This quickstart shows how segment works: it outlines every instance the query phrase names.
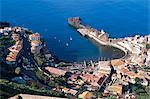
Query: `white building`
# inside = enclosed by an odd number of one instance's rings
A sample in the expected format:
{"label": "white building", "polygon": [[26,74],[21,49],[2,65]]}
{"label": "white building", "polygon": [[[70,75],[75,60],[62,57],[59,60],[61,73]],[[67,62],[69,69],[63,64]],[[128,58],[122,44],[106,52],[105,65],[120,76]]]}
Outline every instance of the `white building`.
{"label": "white building", "polygon": [[41,37],[39,33],[37,33],[29,35],[29,40],[33,41],[34,40],[40,40]]}

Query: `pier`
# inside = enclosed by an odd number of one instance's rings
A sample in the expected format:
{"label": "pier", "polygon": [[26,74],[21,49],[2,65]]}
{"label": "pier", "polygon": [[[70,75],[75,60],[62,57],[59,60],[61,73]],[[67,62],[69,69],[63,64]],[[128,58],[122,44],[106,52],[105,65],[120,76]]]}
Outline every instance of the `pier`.
{"label": "pier", "polygon": [[91,27],[91,26],[86,25],[82,24],[81,19],[80,17],[70,17],[72,18],[68,18],[68,22],[71,26],[75,27],[80,34],[85,37],[88,37],[94,40],[100,44],[103,45],[107,46],[111,46],[117,48],[121,50],[125,53],[125,56],[121,58],[126,58],[126,56],[128,57],[136,54],[137,55],[142,54],[145,49],[145,45],[143,45],[143,43],[145,44],[149,44],[150,40],[150,35],[144,36],[144,37],[137,35],[134,36],[136,37],[131,37],[119,38],[115,39],[117,38],[110,38],[108,33],[106,32],[102,29],[100,31]]}
{"label": "pier", "polygon": [[100,44],[103,45],[107,46],[111,46],[117,48],[121,50],[125,53],[125,57],[126,55],[128,51],[128,50],[121,46],[116,43],[120,40],[115,40],[111,38],[110,39],[108,33],[104,32],[104,30],[102,30],[100,31],[89,26],[85,25],[84,26],[81,22],[81,19],[78,17],[71,17],[73,18],[68,18],[68,22],[71,26],[75,27],[80,34],[85,37],[88,37],[94,40]]}

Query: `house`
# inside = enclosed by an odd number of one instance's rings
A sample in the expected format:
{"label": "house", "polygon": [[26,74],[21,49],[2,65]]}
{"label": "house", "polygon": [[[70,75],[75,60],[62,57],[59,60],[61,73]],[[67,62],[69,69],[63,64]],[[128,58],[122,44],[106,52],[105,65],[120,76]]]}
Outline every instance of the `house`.
{"label": "house", "polygon": [[22,41],[17,41],[16,44],[8,48],[9,51],[18,53],[22,48]]}
{"label": "house", "polygon": [[131,59],[133,60],[130,60],[140,66],[144,66],[144,64],[146,59],[146,55],[140,55],[138,56],[137,56]]}
{"label": "house", "polygon": [[8,56],[7,54],[6,61],[15,62],[16,60],[17,54],[19,53],[15,52],[10,52]]}
{"label": "house", "polygon": [[114,59],[116,60],[111,60],[111,64],[114,68],[118,68],[118,66],[124,66],[125,65],[125,61],[120,59]]}
{"label": "house", "polygon": [[29,35],[29,39],[30,41],[39,40],[41,39],[41,37],[39,33],[36,33]]}
{"label": "house", "polygon": [[22,40],[21,42],[20,40],[16,42],[16,44],[8,48],[8,49],[10,52],[6,57],[6,63],[10,64],[8,63],[13,62],[15,62],[18,54],[19,52],[22,48]]}
{"label": "house", "polygon": [[137,76],[137,74],[131,71],[127,71],[129,72],[126,72],[126,76],[127,75],[132,79],[136,78]]}
{"label": "house", "polygon": [[17,95],[16,95],[12,97],[8,98],[11,99],[68,99],[66,98],[55,97],[45,96],[36,95],[24,94],[19,94]]}
{"label": "house", "polygon": [[87,81],[89,83],[93,86],[95,87],[99,87],[103,80],[104,75],[99,75],[99,76],[91,74],[83,74],[79,76],[84,80],[82,81]]}
{"label": "house", "polygon": [[65,93],[69,94],[76,95],[78,91],[71,89],[67,88],[64,88],[61,90]]}
{"label": "house", "polygon": [[76,74],[72,74],[70,78],[68,78],[72,81],[76,81],[78,77],[78,75]]}
{"label": "house", "polygon": [[93,93],[88,91],[83,92],[82,94],[78,95],[78,98],[81,99],[92,99],[93,95]]}
{"label": "house", "polygon": [[124,67],[123,67],[118,69],[117,68],[117,73],[123,73],[121,74],[126,75],[126,74],[129,75],[126,73],[130,71],[126,68]]}
{"label": "house", "polygon": [[35,54],[36,52],[36,54],[40,53],[41,47],[42,49],[41,42],[39,41],[31,41],[31,52]]}
{"label": "house", "polygon": [[111,66],[110,68],[111,65],[109,61],[100,61],[99,60],[98,65],[95,70],[94,73],[95,75],[100,73],[105,74],[105,75],[110,74],[111,70]]}
{"label": "house", "polygon": [[46,70],[50,72],[50,73],[55,75],[64,76],[65,75],[67,71],[59,69],[52,67],[45,67]]}
{"label": "house", "polygon": [[109,86],[105,89],[108,91],[110,91],[108,92],[115,95],[119,94],[120,96],[122,93],[122,88],[123,86],[118,84],[114,84],[114,85]]}
{"label": "house", "polygon": [[142,70],[138,70],[138,74],[137,72],[138,75],[136,76],[142,79],[147,78],[149,81],[150,79],[150,73],[148,72],[146,72]]}
{"label": "house", "polygon": [[42,49],[40,38],[41,40],[41,37],[39,33],[36,33],[29,35],[29,39],[31,42],[31,51],[33,54],[37,54],[40,53],[41,47]]}

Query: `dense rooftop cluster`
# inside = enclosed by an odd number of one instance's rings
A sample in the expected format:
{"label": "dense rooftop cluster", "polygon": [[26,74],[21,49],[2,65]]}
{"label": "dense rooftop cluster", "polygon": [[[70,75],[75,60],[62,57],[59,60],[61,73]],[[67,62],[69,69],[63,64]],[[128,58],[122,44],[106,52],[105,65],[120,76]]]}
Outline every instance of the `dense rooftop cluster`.
{"label": "dense rooftop cluster", "polygon": [[[3,59],[1,63],[4,69],[7,65],[9,69],[10,68],[16,67],[15,72],[16,73],[15,77],[7,78],[11,82],[22,84],[26,86],[30,86],[32,88],[33,94],[36,94],[34,89],[38,89],[39,95],[52,95],[47,93],[53,93],[53,97],[54,96],[75,99],[73,98],[90,99],[109,97],[124,98],[130,97],[135,98],[143,92],[144,93],[149,94],[150,73],[149,69],[150,63],[150,51],[149,47],[147,47],[150,42],[150,35],[142,37],[140,36],[130,37],[119,39],[103,39],[102,42],[106,40],[106,43],[110,43],[111,45],[115,44],[120,47],[126,50],[126,56],[120,59],[117,59],[105,61],[94,61],[79,63],[70,63],[61,61],[57,61],[50,51],[48,49],[46,44],[43,39],[39,33],[34,33],[22,27],[5,27],[1,28],[0,27],[1,39],[4,45],[8,41],[14,42],[5,47],[1,45],[1,49],[9,51],[1,56]],[[40,98],[38,97],[49,98],[46,96],[38,96],[34,95],[34,96],[26,94],[22,94],[12,97],[12,99],[15,97],[35,97]],[[102,30],[100,36],[91,36],[94,37],[101,37],[106,33]],[[92,34],[95,33],[95,30],[90,30],[90,35],[94,35]],[[31,91],[27,88],[29,92],[31,95]],[[109,37],[106,35],[102,37]],[[14,84],[8,83],[12,86]],[[3,82],[3,86],[5,81],[0,81]],[[17,88],[23,88],[21,87],[14,87]]]}
{"label": "dense rooftop cluster", "polygon": [[88,37],[103,45],[112,46],[124,51],[125,52],[125,56],[123,58],[115,60],[103,61],[105,62],[99,61],[97,67],[96,72],[97,74],[99,70],[100,75],[102,75],[101,73],[105,72],[106,70],[109,71],[108,74],[111,80],[109,81],[111,82],[107,82],[107,86],[105,88],[104,93],[106,92],[105,96],[108,96],[109,94],[113,94],[118,96],[117,97],[127,94],[127,96],[133,91],[131,87],[131,84],[135,84],[135,86],[138,82],[138,85],[148,86],[149,85],[150,77],[150,70],[149,72],[150,66],[150,57],[149,53],[150,51],[149,47],[150,43],[150,35],[143,36],[137,35],[135,37],[131,37],[119,38],[118,39],[114,38],[109,38],[108,34],[102,30],[100,31],[97,30],[90,27],[88,27],[84,25],[80,22],[79,23],[80,19],[75,17],[76,18],[70,18],[69,20],[69,24],[75,27],[80,34],[86,37]]}

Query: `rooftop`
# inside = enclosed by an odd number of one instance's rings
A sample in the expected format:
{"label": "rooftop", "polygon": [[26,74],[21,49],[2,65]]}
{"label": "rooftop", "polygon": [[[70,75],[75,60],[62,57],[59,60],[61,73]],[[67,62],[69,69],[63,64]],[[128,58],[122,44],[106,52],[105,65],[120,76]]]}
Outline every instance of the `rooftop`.
{"label": "rooftop", "polygon": [[11,99],[19,99],[18,96],[21,96],[22,98],[23,99],[68,99],[66,98],[61,98],[57,97],[43,96],[37,95],[23,94],[18,94],[18,95],[8,98]]}
{"label": "rooftop", "polygon": [[125,61],[120,59],[114,59],[116,60],[111,60],[111,65],[115,67],[116,66],[124,65],[125,63]]}
{"label": "rooftop", "polygon": [[65,75],[67,71],[59,69],[52,67],[45,67],[45,69],[49,71],[51,73],[56,75],[63,76]]}

